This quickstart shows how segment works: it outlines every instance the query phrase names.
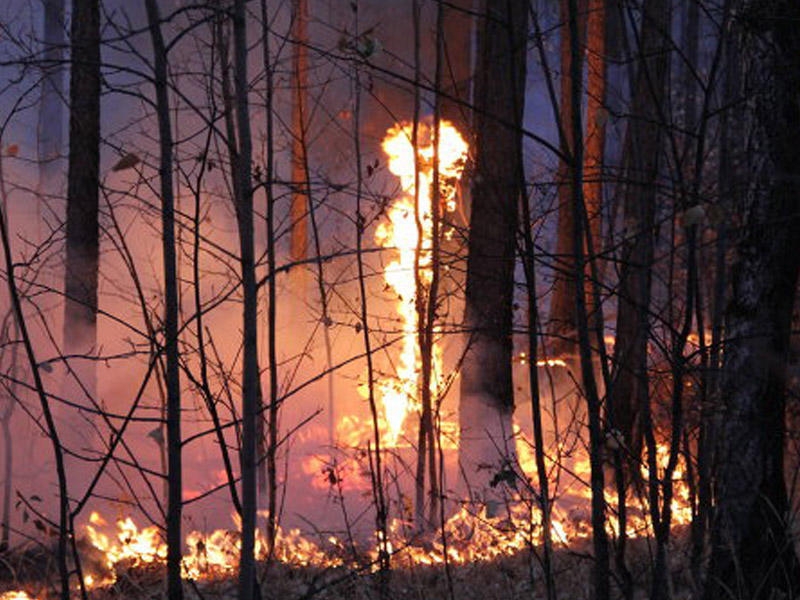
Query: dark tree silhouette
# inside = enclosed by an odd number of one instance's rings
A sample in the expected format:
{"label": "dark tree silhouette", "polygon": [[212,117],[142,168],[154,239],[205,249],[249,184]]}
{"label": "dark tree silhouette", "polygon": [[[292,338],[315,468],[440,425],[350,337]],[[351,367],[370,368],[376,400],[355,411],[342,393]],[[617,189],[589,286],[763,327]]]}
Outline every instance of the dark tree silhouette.
{"label": "dark tree silhouette", "polygon": [[717,502],[712,530],[712,553],[705,594],[707,600],[729,596],[760,600],[774,597],[795,598],[800,594],[800,572],[787,519],[789,507],[784,475],[786,373],[791,329],[791,319],[800,265],[800,163],[797,152],[800,136],[800,5],[790,0],[748,3],[741,17],[749,35],[757,72],[756,117],[763,133],[770,163],[764,176],[766,189],[756,191],[737,249],[738,259],[733,271],[732,296],[727,308],[721,395],[723,416],[718,438],[716,493]]}
{"label": "dark tree silhouette", "polygon": [[512,308],[514,289],[515,244],[520,196],[524,193],[520,147],[522,142],[522,114],[524,103],[528,6],[525,1],[511,0],[507,2],[485,2],[482,8],[479,28],[475,91],[476,110],[473,116],[476,134],[475,168],[471,186],[472,203],[469,236],[466,292],[465,325],[468,337],[462,372],[460,408],[460,459],[469,485],[474,484],[480,494],[505,465],[513,449],[511,417],[514,405],[512,374]]}

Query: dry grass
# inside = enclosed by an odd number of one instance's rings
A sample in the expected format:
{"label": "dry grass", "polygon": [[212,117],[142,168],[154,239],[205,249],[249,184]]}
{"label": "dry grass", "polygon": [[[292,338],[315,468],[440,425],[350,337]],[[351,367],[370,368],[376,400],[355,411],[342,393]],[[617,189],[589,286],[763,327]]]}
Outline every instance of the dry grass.
{"label": "dry grass", "polygon": [[[450,567],[449,574],[443,566],[400,566],[403,557],[397,557],[386,584],[386,597],[392,600],[422,600],[454,598],[458,600],[532,600],[545,598],[541,566],[535,550],[500,559]],[[381,582],[379,574],[371,572],[368,564],[359,570],[353,567],[320,568],[274,564],[262,566],[262,600],[316,599],[321,600],[371,600],[380,598]],[[0,575],[0,591],[23,588],[33,597],[45,600],[56,597],[56,573],[52,555],[40,548],[17,550],[4,555]],[[154,600],[164,598],[164,565],[135,565],[117,564],[115,584],[91,590],[90,600],[133,599]],[[589,600],[592,562],[590,541],[586,541],[576,547],[557,549],[554,570],[559,599]],[[648,597],[650,565],[653,549],[650,540],[629,540],[628,565],[636,584],[636,599]],[[214,600],[236,599],[236,577],[227,576],[196,582],[185,582],[186,598]],[[689,565],[686,556],[686,532],[676,531],[677,540],[671,552],[672,564],[673,597],[677,600],[690,597]],[[85,559],[84,569],[96,576],[103,575],[102,563],[88,550]]]}

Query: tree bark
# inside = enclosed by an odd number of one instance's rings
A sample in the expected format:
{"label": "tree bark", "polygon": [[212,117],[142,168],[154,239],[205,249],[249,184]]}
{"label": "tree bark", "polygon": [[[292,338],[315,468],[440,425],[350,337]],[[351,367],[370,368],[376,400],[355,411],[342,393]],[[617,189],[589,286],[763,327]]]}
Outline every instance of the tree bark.
{"label": "tree bark", "polygon": [[164,333],[165,337],[164,348],[166,363],[166,414],[168,473],[168,502],[166,523],[167,545],[167,595],[172,600],[181,600],[183,593],[181,577],[182,543],[181,529],[182,509],[182,458],[180,372],[178,342],[178,296],[174,198],[172,182],[173,169],[172,152],[172,138],[167,76],[167,52],[161,30],[159,11],[156,0],[145,0],[149,28],[153,47],[154,63],[154,77],[159,134],[160,154],[159,172],[162,207],[162,242],[165,300]]}
{"label": "tree bark", "polygon": [[800,141],[800,32],[796,25],[800,17],[800,6],[789,0],[777,0],[746,4],[741,20],[763,41],[755,45],[754,75],[761,78],[756,89],[756,113],[771,164],[764,178],[768,188],[756,194],[745,224],[732,283],[732,297],[726,311],[726,338],[721,386],[724,412],[718,437],[718,469],[715,488],[717,502],[712,529],[712,555],[704,597],[709,600],[729,594],[758,600],[779,597],[797,598],[800,593],[800,572],[788,521],[789,508],[783,468],[785,423],[786,379],[792,311],[800,265],[800,162],[796,150]]}
{"label": "tree bark", "polygon": [[512,375],[512,307],[514,291],[515,242],[520,197],[524,192],[520,185],[524,180],[520,149],[522,141],[521,129],[525,86],[528,3],[521,0],[510,0],[506,2],[485,2],[481,13],[475,95],[476,110],[473,116],[476,129],[475,169],[472,184],[471,226],[469,232],[465,316],[464,320],[468,338],[462,370],[460,408],[460,462],[468,486],[473,486],[478,495],[485,494],[514,455],[511,423],[514,401]]}
{"label": "tree bark", "polygon": [[[601,218],[603,199],[603,170],[607,115],[605,106],[606,86],[606,4],[609,0],[588,0],[588,13],[586,17],[587,96],[586,107],[586,139],[585,143],[583,191],[593,249],[596,254],[601,247]],[[587,306],[590,319],[595,308],[592,294],[587,294]],[[587,255],[587,261],[593,261],[595,257]]]}
{"label": "tree bark", "polygon": [[[558,189],[558,227],[556,245],[556,260],[549,328],[552,339],[550,346],[550,354],[559,357],[565,356],[574,357],[576,353],[576,320],[573,242],[576,225],[573,216],[572,166],[569,158],[574,150],[576,141],[572,126],[575,117],[572,105],[573,81],[573,57],[571,52],[572,34],[568,25],[570,17],[569,0],[561,0],[560,5],[561,26],[560,31],[560,65],[559,145],[562,154],[556,178]],[[578,16],[578,43],[582,44],[586,18],[585,10],[580,10]],[[582,73],[582,63],[580,56],[574,72]]]}
{"label": "tree bark", "polygon": [[[292,57],[295,89],[292,110],[292,146],[291,150],[292,182],[293,187],[290,209],[290,261],[297,262],[305,260],[308,256],[308,245],[309,181],[307,181],[306,114],[308,87],[308,50],[307,46],[308,4],[307,0],[293,0],[293,11],[292,34],[294,44]],[[308,277],[306,268],[298,265],[290,273],[297,292],[302,295]]]}
{"label": "tree bark", "polygon": [[[99,232],[98,219],[100,119],[100,25],[98,0],[72,0],[69,148],[66,233],[64,336],[64,350],[66,354],[88,355],[96,345],[96,320],[98,305]],[[82,388],[93,394],[95,387],[95,365],[90,360],[69,365],[81,379]]]}
{"label": "tree bark", "polygon": [[437,53],[441,55],[442,64],[441,68],[442,76],[441,94],[439,99],[441,118],[453,124],[465,138],[469,139],[470,126],[472,118],[469,106],[472,77],[472,36],[474,27],[472,14],[473,0],[456,0],[442,4],[442,27],[445,32],[441,50],[437,49]]}
{"label": "tree bark", "polygon": [[253,225],[253,199],[251,173],[252,147],[249,113],[247,66],[246,0],[235,0],[233,10],[234,69],[238,146],[237,176],[238,180],[238,196],[235,200],[239,227],[243,307],[242,424],[241,454],[242,502],[242,521],[239,584],[239,599],[244,600],[254,600],[258,595],[255,558],[255,537],[257,502],[257,419],[261,418],[259,409],[260,387],[258,362],[257,307],[257,290],[255,274],[254,236]]}

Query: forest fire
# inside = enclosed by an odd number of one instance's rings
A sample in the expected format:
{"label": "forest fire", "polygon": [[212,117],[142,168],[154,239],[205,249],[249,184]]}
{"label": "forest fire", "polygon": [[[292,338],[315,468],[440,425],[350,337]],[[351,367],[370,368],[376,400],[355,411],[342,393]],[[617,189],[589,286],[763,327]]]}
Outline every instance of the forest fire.
{"label": "forest fire", "polygon": [[[391,129],[382,143],[392,173],[400,178],[402,193],[388,210],[388,222],[378,227],[375,240],[398,255],[385,269],[385,283],[397,296],[396,308],[402,336],[395,374],[379,380],[378,396],[382,404],[381,425],[384,448],[395,449],[410,446],[411,417],[420,411],[418,317],[415,301],[420,287],[431,281],[433,159],[439,151],[440,202],[452,212],[455,189],[466,159],[467,145],[452,124],[441,122],[439,150],[431,124],[419,124],[415,149],[413,125],[405,123]],[[543,542],[540,505],[517,491],[501,510],[457,508],[423,545],[415,542],[407,521],[395,517],[388,526],[389,548],[397,564],[409,567],[416,565],[465,564],[512,556]],[[86,575],[85,584],[90,588],[113,585],[117,566],[163,565],[168,551],[159,527],[138,527],[131,518],[118,519],[113,526],[95,511],[83,529],[87,539],[102,556],[107,573]],[[359,561],[377,562],[379,548],[346,548],[345,542],[333,535],[314,541],[296,529],[284,532],[279,526],[272,554],[260,530],[256,534],[256,556],[261,560],[274,560],[288,565],[322,567],[359,567]],[[193,531],[187,534],[181,572],[184,579],[205,581],[234,576],[238,568],[240,545],[238,532],[222,528],[209,532]],[[572,482],[561,489],[552,509],[550,535],[556,545],[564,547],[591,538],[591,527],[587,517],[590,498],[588,458],[580,455],[572,460],[571,471],[561,477]],[[371,438],[371,424],[354,415],[342,415],[337,424],[337,440],[343,448],[358,448]],[[628,498],[627,535],[632,538],[653,535],[643,496]],[[514,426],[520,479],[533,481],[536,466],[530,443],[518,425]],[[676,491],[673,501],[673,524],[685,524],[692,518],[687,490],[680,468],[672,474]],[[327,487],[334,481],[362,482],[365,491],[370,483],[353,461],[344,460],[322,485]],[[458,450],[458,422],[441,422],[442,450],[451,453]],[[312,457],[303,464],[308,475],[324,471],[323,460]],[[437,386],[442,367],[442,351],[435,345],[435,374],[431,386]],[[538,368],[567,368],[567,363],[560,359],[537,360]],[[667,445],[659,445],[657,462],[661,471],[669,459]],[[609,535],[617,535],[619,524],[611,510],[606,525]],[[616,495],[610,488],[605,492],[608,506],[615,506]],[[644,485],[650,480],[645,465],[641,474]],[[555,471],[560,466],[548,458],[548,468]],[[517,359],[523,364],[528,360],[523,352]]]}
{"label": "forest fire", "polygon": [[27,592],[19,590],[15,590],[0,594],[0,600],[33,600],[32,596],[30,596]]}
{"label": "forest fire", "polygon": [[[433,219],[433,202],[436,195],[441,206],[449,211],[454,211],[456,186],[465,165],[468,147],[462,136],[449,122],[444,121],[435,126],[429,123],[403,123],[391,128],[383,141],[382,148],[388,158],[389,170],[400,179],[402,193],[388,210],[389,223],[382,223],[374,235],[380,246],[396,249],[398,256],[385,267],[384,276],[387,285],[397,296],[397,312],[402,339],[400,352],[396,362],[396,375],[382,378],[378,392],[383,409],[382,419],[385,426],[384,444],[388,447],[395,447],[400,440],[407,417],[419,411],[419,384],[420,362],[418,337],[420,325],[417,306],[423,287],[429,285],[432,277]],[[433,357],[432,393],[441,383],[442,354],[440,347],[434,346]],[[438,160],[438,195],[434,193],[434,160]]]}
{"label": "forest fire", "polygon": [[[395,518],[389,527],[390,546],[396,564],[408,567],[415,565],[437,565],[447,561],[453,564],[466,564],[512,556],[542,543],[541,513],[537,504],[518,497],[497,514],[489,515],[485,506],[474,513],[464,506],[452,514],[428,542],[422,545],[416,544],[409,536],[408,523]],[[84,530],[85,536],[104,558],[107,573],[87,575],[84,581],[89,588],[111,585],[115,580],[115,569],[121,565],[132,567],[164,564],[167,550],[161,531],[155,526],[140,528],[129,518],[117,520],[113,527],[94,512]],[[316,542],[296,529],[285,532],[279,528],[272,560],[289,565],[325,568],[338,567],[359,568],[359,561],[376,560],[378,548],[347,549],[344,540],[332,535]],[[193,531],[187,534],[182,569],[183,577],[198,582],[233,576],[239,566],[239,534],[226,528],[209,532]],[[588,520],[589,490],[584,482],[569,489],[554,504],[551,527],[551,537],[556,545],[567,548],[579,541],[591,539],[591,528]],[[632,495],[628,499],[627,537],[631,539],[651,536],[653,532],[645,501]],[[673,525],[685,525],[692,519],[688,493],[681,469],[674,471]],[[528,442],[521,441],[518,446],[522,468],[527,476],[533,476],[533,466],[525,449]],[[260,560],[268,560],[267,541],[258,532],[256,551]],[[618,522],[612,508],[609,512],[606,528],[610,535],[618,535]],[[577,462],[576,480],[588,481],[588,460]],[[667,445],[658,445],[659,470],[664,467],[668,459]],[[606,492],[606,501],[611,508],[617,504],[615,493],[609,488]],[[20,600],[28,596],[0,596],[4,600]],[[643,484],[648,485],[647,470],[642,467]]]}
{"label": "forest fire", "polygon": [[0,600],[256,599],[455,598],[462,600],[669,598],[800,598],[800,323],[796,294],[800,271],[800,163],[792,160],[800,134],[800,3],[777,0],[735,0],[718,5],[637,0],[623,21],[604,1],[562,2],[533,12],[528,1],[351,0],[341,11],[320,0],[208,3],[108,0],[0,1],[0,567]]}

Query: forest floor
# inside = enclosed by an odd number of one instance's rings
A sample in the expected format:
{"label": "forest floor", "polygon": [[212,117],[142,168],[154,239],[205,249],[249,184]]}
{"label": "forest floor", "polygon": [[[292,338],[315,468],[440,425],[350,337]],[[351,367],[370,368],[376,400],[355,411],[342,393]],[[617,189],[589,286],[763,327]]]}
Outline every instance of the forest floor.
{"label": "forest floor", "polygon": [[[276,563],[260,566],[262,600],[378,600],[382,597],[391,600],[545,600],[540,548],[512,556],[460,565],[402,566],[402,556],[393,560],[393,567],[381,590],[381,576],[367,566],[360,570],[353,567],[302,567]],[[23,590],[38,600],[57,598],[55,565],[39,552],[8,552],[0,560],[0,600],[17,597],[2,595],[6,590]],[[89,592],[89,600],[135,599],[157,600],[165,597],[164,587],[165,569],[162,564],[126,567],[118,563],[115,584],[97,587]],[[589,600],[591,596],[592,549],[590,539],[580,544],[555,550],[553,571],[558,599]],[[655,547],[651,539],[628,540],[627,566],[634,584],[635,600],[649,597],[650,571]],[[692,591],[688,554],[688,531],[675,529],[670,554],[672,598],[682,600],[691,598]],[[193,600],[227,600],[236,598],[236,577],[231,575],[200,581],[185,581],[185,598]],[[612,576],[612,598],[623,597]],[[88,570],[92,569],[92,558],[86,561]]]}

